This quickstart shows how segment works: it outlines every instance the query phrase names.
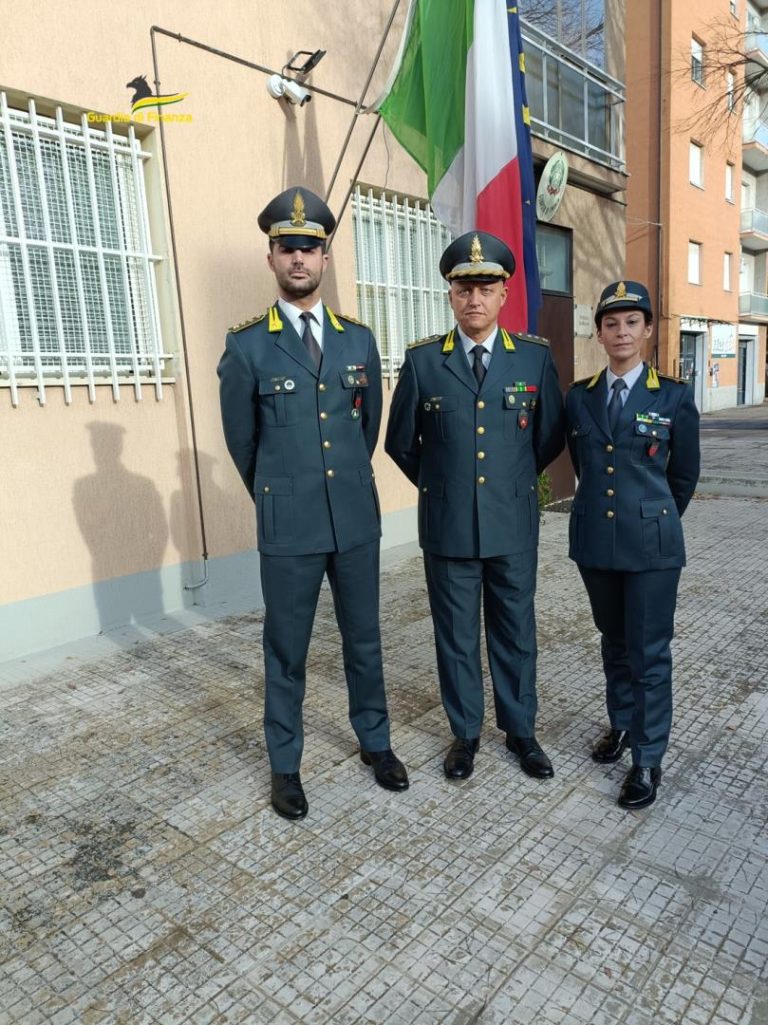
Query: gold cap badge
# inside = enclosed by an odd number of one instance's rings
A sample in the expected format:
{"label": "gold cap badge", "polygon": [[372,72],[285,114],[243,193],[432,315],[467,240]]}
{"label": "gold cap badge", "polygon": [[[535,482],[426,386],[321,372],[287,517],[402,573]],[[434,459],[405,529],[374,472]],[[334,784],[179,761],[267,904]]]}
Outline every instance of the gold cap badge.
{"label": "gold cap badge", "polygon": [[615,299],[622,299],[626,298],[627,294],[626,286],[624,282],[620,281],[617,286],[615,293]]}
{"label": "gold cap badge", "polygon": [[472,241],[470,251],[470,256],[469,258],[471,263],[485,263],[480,240],[477,234],[475,234]]}
{"label": "gold cap badge", "polygon": [[303,227],[306,223],[304,198],[298,189],[294,197],[291,221],[292,226]]}

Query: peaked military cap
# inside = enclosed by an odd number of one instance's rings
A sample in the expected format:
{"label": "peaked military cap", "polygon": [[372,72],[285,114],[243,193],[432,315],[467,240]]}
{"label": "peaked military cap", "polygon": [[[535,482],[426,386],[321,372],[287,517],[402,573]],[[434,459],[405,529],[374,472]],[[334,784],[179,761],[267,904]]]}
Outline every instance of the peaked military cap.
{"label": "peaked military cap", "polygon": [[258,216],[258,227],[269,236],[270,241],[279,240],[285,245],[297,249],[310,249],[320,245],[324,246],[336,223],[335,217],[322,199],[310,190],[302,186],[295,186],[286,190],[271,200]]}
{"label": "peaked military cap", "polygon": [[458,237],[446,249],[442,255],[439,266],[440,273],[446,280],[451,281],[458,279],[488,281],[505,280],[513,274],[515,269],[515,257],[505,242],[490,233],[481,231],[471,231]]}
{"label": "peaked military cap", "polygon": [[631,309],[638,309],[652,316],[652,308],[649,294],[647,289],[643,284],[633,281],[618,281],[609,285],[603,290],[596,308],[595,317],[596,325],[600,325],[603,315],[614,310]]}

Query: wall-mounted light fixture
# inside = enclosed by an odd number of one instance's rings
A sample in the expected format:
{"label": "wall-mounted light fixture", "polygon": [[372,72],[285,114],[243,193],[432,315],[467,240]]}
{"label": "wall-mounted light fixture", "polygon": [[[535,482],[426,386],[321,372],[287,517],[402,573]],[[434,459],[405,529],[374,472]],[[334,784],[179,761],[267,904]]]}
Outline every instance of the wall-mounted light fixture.
{"label": "wall-mounted light fixture", "polygon": [[[293,104],[302,106],[312,99],[311,91],[293,79],[283,77],[288,70],[300,78],[304,78],[320,61],[327,52],[320,49],[314,51],[297,51],[283,68],[281,75],[274,74],[267,79],[267,92],[276,99],[284,98]],[[299,62],[300,57],[307,57],[303,62]]]}

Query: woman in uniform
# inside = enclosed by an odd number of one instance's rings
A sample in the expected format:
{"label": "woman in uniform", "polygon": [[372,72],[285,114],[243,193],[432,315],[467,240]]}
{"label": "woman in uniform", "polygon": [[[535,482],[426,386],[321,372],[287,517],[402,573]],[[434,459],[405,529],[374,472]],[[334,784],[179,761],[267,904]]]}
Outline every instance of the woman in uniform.
{"label": "woman in uniform", "polygon": [[653,331],[653,315],[648,290],[640,283],[620,280],[603,290],[595,314],[598,338],[608,354],[608,368],[571,386],[566,401],[569,449],[578,481],[570,519],[569,556],[578,564],[601,638],[609,728],[593,747],[592,757],[598,763],[615,763],[629,747],[632,763],[617,800],[621,808],[639,809],[654,803],[661,778],[661,764],[668,742],[672,718],[671,643],[679,579],[685,556],[681,518],[693,494],[699,475],[699,416],[689,384],[660,374],[643,359]]}

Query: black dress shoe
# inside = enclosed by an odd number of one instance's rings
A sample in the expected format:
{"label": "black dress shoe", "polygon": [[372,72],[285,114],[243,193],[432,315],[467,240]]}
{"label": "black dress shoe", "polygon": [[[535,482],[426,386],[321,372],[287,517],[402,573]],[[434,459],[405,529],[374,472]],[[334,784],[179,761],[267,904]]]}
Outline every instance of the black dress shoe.
{"label": "black dress shoe", "polygon": [[610,729],[595,743],[592,752],[592,758],[596,763],[607,764],[614,763],[620,759],[623,753],[630,745],[630,731]]}
{"label": "black dress shoe", "polygon": [[506,745],[509,750],[518,756],[523,771],[530,776],[536,778],[549,778],[554,776],[554,771],[550,760],[534,737],[517,738],[507,733],[506,740]]}
{"label": "black dress shoe", "polygon": [[363,763],[373,767],[374,775],[377,783],[385,789],[392,791],[403,791],[409,788],[409,782],[406,769],[390,748],[380,752],[369,752],[361,749],[360,755]]}
{"label": "black dress shoe", "polygon": [[272,773],[271,798],[272,806],[278,814],[287,819],[296,820],[305,817],[308,811],[308,807],[299,773],[288,774]]}
{"label": "black dress shoe", "polygon": [[624,780],[618,800],[619,806],[626,809],[633,810],[645,808],[655,801],[658,787],[661,780],[661,769],[657,767],[650,768],[633,765]]}
{"label": "black dress shoe", "polygon": [[445,775],[450,779],[465,779],[472,775],[474,767],[474,757],[479,747],[479,738],[456,738],[449,749],[443,763]]}

